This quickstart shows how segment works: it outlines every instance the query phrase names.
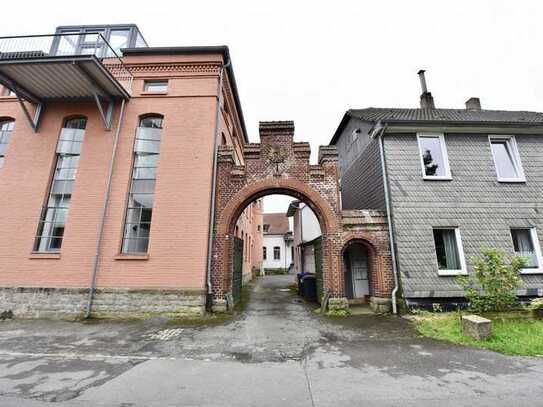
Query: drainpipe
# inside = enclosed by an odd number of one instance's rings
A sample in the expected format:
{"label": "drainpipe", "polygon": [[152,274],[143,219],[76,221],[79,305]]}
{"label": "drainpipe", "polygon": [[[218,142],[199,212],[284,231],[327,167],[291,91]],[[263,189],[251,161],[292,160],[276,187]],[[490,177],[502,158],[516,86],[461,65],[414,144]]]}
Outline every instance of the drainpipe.
{"label": "drainpipe", "polygon": [[230,59],[221,68],[219,76],[219,82],[217,88],[217,102],[215,128],[214,134],[213,165],[211,192],[210,205],[208,239],[206,277],[207,292],[206,299],[206,309],[211,312],[213,298],[212,279],[212,255],[214,230],[215,216],[216,185],[218,166],[217,156],[218,152],[218,141],[220,129],[220,113],[222,98],[222,94],[224,71],[230,64]]}
{"label": "drainpipe", "polygon": [[120,132],[124,115],[125,107],[125,100],[123,99],[121,103],[118,122],[115,134],[113,147],[110,162],[105,196],[102,211],[98,235],[96,243],[96,251],[93,262],[93,270],[89,290],[88,298],[85,315],[85,318],[89,318],[91,313],[93,299],[96,288],[96,282],[102,241],[106,215],[110,197],[112,178],[118,144]]}
{"label": "drainpipe", "polygon": [[391,212],[390,198],[389,195],[388,179],[385,162],[383,136],[387,126],[386,124],[379,132],[377,136],[379,145],[382,174],[383,178],[385,201],[387,216],[388,231],[391,251],[391,256],[394,280],[395,285],[392,292],[391,297],[393,314],[398,314],[396,296],[399,289],[399,282],[398,271],[396,261],[395,246]]}

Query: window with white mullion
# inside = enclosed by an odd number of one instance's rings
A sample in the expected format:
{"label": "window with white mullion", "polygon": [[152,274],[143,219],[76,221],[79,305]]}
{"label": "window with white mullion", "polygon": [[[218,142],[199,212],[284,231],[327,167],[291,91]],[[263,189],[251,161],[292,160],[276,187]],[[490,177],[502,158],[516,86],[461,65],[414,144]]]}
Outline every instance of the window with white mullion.
{"label": "window with white mullion", "polygon": [[433,229],[433,233],[438,270],[438,274],[443,276],[467,274],[467,270],[459,228],[452,228],[438,227]]}
{"label": "window with white mullion", "polygon": [[274,246],[273,251],[274,249],[274,260],[280,260],[281,258],[281,248],[278,246]]}
{"label": "window with white mullion", "polygon": [[5,156],[6,152],[12,132],[14,128],[15,120],[7,120],[5,121],[0,121],[0,169],[3,165],[5,160]]}
{"label": "window with white mullion", "polygon": [[65,227],[78,165],[86,124],[86,118],[67,119],[57,143],[55,169],[49,190],[48,199],[42,210],[34,247],[35,251],[42,252],[59,251],[62,245]]}
{"label": "window with white mullion", "polygon": [[521,269],[521,273],[528,274],[543,273],[543,263],[540,244],[538,238],[536,228],[511,228],[511,234],[515,255],[524,258],[526,262],[525,268]]}
{"label": "window with white mullion", "polygon": [[514,136],[489,136],[490,144],[498,180],[501,182],[524,182],[525,178],[516,143]]}
{"label": "window with white mullion", "polygon": [[419,133],[417,136],[419,151],[419,156],[422,170],[423,178],[430,180],[447,180],[451,179],[451,175],[444,135],[443,134],[423,133]]}
{"label": "window with white mullion", "polygon": [[154,116],[142,118],[136,133],[134,148],[134,161],[123,234],[122,253],[146,253],[148,248],[154,201],[154,192],[162,129],[162,117]]}

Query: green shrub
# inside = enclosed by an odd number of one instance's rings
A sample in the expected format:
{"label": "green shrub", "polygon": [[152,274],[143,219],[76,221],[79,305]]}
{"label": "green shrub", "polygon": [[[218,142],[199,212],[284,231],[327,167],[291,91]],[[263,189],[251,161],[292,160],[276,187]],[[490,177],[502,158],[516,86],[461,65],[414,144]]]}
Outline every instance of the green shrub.
{"label": "green shrub", "polygon": [[457,277],[457,281],[464,291],[471,308],[477,312],[489,312],[496,311],[500,312],[508,310],[514,307],[517,301],[516,291],[521,285],[521,280],[519,276],[519,270],[525,266],[527,262],[525,258],[519,257],[512,257],[508,265],[506,262],[506,252],[495,249],[483,249],[481,256],[470,259],[475,272],[469,276],[461,276]]}
{"label": "green shrub", "polygon": [[528,306],[529,309],[533,311],[538,310],[543,310],[543,298],[535,298],[537,299],[533,299]]}

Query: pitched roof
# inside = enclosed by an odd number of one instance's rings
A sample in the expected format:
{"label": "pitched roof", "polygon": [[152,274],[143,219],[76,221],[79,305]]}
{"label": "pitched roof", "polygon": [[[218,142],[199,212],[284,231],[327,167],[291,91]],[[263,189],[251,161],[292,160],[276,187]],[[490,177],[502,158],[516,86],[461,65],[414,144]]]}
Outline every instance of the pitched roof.
{"label": "pitched roof", "polygon": [[394,121],[405,122],[447,122],[472,123],[497,123],[520,124],[532,124],[543,125],[543,113],[538,112],[522,111],[482,110],[452,109],[423,109],[417,108],[413,109],[403,108],[370,108],[363,109],[354,109],[349,111],[351,115],[365,121],[379,121],[390,122]]}
{"label": "pitched roof", "polygon": [[378,108],[371,107],[363,109],[351,109],[346,112],[331,141],[330,144],[335,144],[339,138],[343,129],[352,116],[366,122],[379,122],[393,124],[421,124],[484,125],[506,125],[529,126],[543,126],[543,113],[539,112],[523,111],[485,110],[449,109],[394,108]]}
{"label": "pitched roof", "polygon": [[270,225],[267,231],[265,229],[263,234],[286,234],[289,230],[289,224],[288,219],[285,213],[264,213],[263,216],[263,225]]}
{"label": "pitched roof", "polygon": [[286,214],[287,218],[290,217],[294,216],[296,210],[300,209],[298,205],[302,202],[298,200],[293,200],[295,201],[291,201],[287,210]]}

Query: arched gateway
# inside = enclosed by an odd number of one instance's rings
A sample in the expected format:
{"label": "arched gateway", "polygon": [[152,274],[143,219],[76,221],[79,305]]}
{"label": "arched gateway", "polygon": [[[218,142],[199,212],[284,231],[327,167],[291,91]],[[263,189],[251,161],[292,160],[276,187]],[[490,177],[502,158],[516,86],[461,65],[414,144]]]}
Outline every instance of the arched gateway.
{"label": "arched gateway", "polygon": [[361,244],[367,249],[363,252],[367,255],[368,300],[382,310],[387,306],[393,286],[393,277],[385,213],[373,210],[356,210],[342,211],[337,166],[337,152],[335,146],[320,146],[318,165],[309,165],[310,147],[307,142],[293,142],[294,123],[290,121],[275,122],[260,122],[260,144],[246,144],[243,149],[244,165],[235,165],[233,147],[221,145],[218,152],[217,188],[211,276],[213,295],[213,310],[224,310],[227,305],[226,297],[232,292],[233,237],[236,221],[247,205],[255,199],[272,194],[286,194],[301,200],[310,206],[319,220],[322,233],[322,273],[323,293],[328,294],[330,308],[348,308],[347,292],[345,275],[350,271],[344,260],[344,251],[353,244]]}

